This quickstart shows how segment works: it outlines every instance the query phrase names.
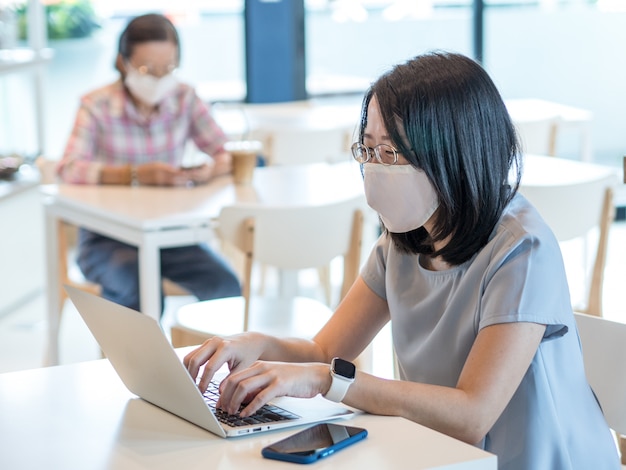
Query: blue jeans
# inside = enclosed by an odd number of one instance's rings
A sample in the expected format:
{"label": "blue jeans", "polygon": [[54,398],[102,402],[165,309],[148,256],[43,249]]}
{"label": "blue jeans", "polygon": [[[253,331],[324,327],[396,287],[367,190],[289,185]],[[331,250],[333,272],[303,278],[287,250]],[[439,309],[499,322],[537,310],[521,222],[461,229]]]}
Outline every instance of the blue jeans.
{"label": "blue jeans", "polygon": [[[138,251],[136,247],[81,229],[79,233],[77,263],[87,280],[99,284],[102,289],[102,297],[130,308],[140,311],[138,264]],[[235,273],[224,259],[205,245],[194,245],[160,250],[161,276],[170,280],[187,290],[200,300],[207,300],[241,295],[241,286]],[[161,291],[161,314],[163,313],[164,297]]]}

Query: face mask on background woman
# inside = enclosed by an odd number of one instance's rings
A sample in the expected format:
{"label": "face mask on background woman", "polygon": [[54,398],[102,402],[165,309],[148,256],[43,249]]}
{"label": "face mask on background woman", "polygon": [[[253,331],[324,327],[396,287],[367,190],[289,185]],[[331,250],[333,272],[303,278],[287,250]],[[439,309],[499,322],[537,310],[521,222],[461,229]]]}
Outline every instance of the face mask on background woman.
{"label": "face mask on background woman", "polygon": [[169,73],[161,77],[156,77],[152,75],[140,73],[138,70],[129,65],[127,67],[127,74],[124,81],[129,90],[136,98],[149,105],[153,106],[157,104],[170,93],[175,89],[179,82],[174,73]]}

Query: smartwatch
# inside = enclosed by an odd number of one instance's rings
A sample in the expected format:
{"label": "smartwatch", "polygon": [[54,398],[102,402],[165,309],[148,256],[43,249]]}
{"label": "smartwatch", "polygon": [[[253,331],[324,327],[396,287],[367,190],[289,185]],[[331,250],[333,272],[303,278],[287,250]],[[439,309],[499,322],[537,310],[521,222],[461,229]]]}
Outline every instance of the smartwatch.
{"label": "smartwatch", "polygon": [[328,391],[324,396],[328,400],[336,402],[341,402],[345,396],[351,384],[355,381],[356,369],[355,364],[337,357],[332,359],[330,366],[331,385]]}

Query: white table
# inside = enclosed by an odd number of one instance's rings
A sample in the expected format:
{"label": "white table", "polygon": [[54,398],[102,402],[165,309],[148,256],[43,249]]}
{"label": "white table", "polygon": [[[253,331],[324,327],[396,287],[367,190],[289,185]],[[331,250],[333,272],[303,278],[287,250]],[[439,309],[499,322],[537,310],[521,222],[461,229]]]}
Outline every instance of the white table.
{"label": "white table", "polygon": [[[106,359],[63,366],[0,374],[0,434],[2,441],[0,469],[62,469],[66,470],[149,469],[209,470],[297,468],[293,465],[261,458],[261,448],[304,428],[271,432],[231,439],[222,439],[134,396],[124,386]],[[317,469],[417,469],[440,468],[466,470],[484,469],[495,470],[498,466],[496,456],[402,418],[360,414],[344,423],[365,428],[370,432],[367,439],[313,465]]]}
{"label": "white table", "polygon": [[251,133],[262,133],[279,132],[285,129],[305,129],[354,128],[359,121],[361,106],[361,99],[356,99],[340,103],[326,102],[319,100],[305,100],[288,102],[256,104],[246,103],[216,103],[212,105],[212,111],[215,118],[227,135],[235,139],[242,139],[242,134]]}
{"label": "white table", "polygon": [[58,261],[58,245],[57,228],[60,220],[83,227],[138,247],[139,253],[140,300],[143,312],[158,319],[160,314],[160,289],[161,283],[159,249],[206,242],[212,238],[212,222],[222,207],[239,202],[253,202],[270,205],[312,205],[349,198],[364,192],[358,164],[351,161],[339,164],[320,164],[300,166],[256,168],[252,186],[234,186],[230,177],[221,177],[206,185],[193,188],[175,188],[81,185],[47,185],[42,187],[46,226],[46,256],[48,327],[48,344],[46,365],[58,364],[59,300]]}
{"label": "white table", "polygon": [[611,177],[615,179],[616,184],[618,181],[619,170],[609,166],[549,156],[528,154],[523,157],[523,173],[521,186],[571,185],[576,183]]}
{"label": "white table", "polygon": [[[314,127],[321,126],[354,125],[358,124],[361,110],[361,99],[351,102],[336,104],[312,100],[267,104],[252,104],[236,103],[218,104],[214,105],[214,110],[218,115],[223,112],[222,119],[217,118],[227,132],[241,132],[241,127],[247,124],[250,131],[259,128],[272,130],[286,127]],[[593,113],[588,110],[545,100],[532,98],[508,99],[504,101],[512,120],[522,122],[550,116],[558,117],[564,126],[586,133],[593,118]]]}
{"label": "white table", "polygon": [[[351,133],[359,123],[361,108],[360,98],[353,101],[339,104],[313,100],[267,104],[248,104],[238,103],[218,104],[214,106],[215,117],[228,135],[234,139],[248,138],[252,137],[263,140],[266,136],[295,129],[309,129],[314,130],[335,128]],[[514,123],[531,122],[555,117],[559,132],[573,132],[578,134],[580,149],[580,159],[584,161],[592,161],[591,132],[593,113],[587,110],[541,99],[531,98],[527,99],[508,99],[504,102]]]}
{"label": "white table", "polygon": [[[339,95],[360,95],[364,93],[371,84],[371,79],[349,75],[332,75],[309,75],[306,80],[306,88],[309,95],[313,97],[321,97]],[[246,86],[245,82],[236,80],[218,81],[215,80],[198,83],[196,87],[196,91],[203,100],[210,103],[221,102],[244,102],[246,98]]]}

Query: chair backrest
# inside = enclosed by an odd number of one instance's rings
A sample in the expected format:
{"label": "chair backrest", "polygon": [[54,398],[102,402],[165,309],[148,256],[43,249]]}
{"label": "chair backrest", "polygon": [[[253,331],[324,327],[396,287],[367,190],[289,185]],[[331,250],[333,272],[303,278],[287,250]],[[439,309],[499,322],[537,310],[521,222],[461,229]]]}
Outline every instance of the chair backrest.
{"label": "chair backrest", "polygon": [[285,128],[259,136],[263,143],[264,153],[268,158],[268,163],[272,165],[293,165],[326,162],[330,163],[349,159],[348,147],[347,143],[350,139],[351,129],[336,127],[337,128]]}
{"label": "chair backrest", "polygon": [[300,120],[302,115],[313,108],[312,102],[308,100],[274,103],[248,103],[244,104],[239,102],[214,102],[211,108],[212,114],[220,126],[231,140],[262,140],[259,135],[252,135],[251,132],[259,127],[264,128],[268,120],[281,128],[292,125],[294,121]]}
{"label": "chair backrest", "polygon": [[565,241],[587,236],[591,229],[598,227],[598,242],[595,253],[590,279],[587,284],[587,296],[585,313],[602,316],[602,286],[610,226],[615,216],[615,209],[613,199],[613,187],[616,181],[615,174],[605,174],[597,177],[571,184],[537,185],[521,185],[520,191],[538,210],[559,241]]}
{"label": "chair backrest", "polygon": [[247,315],[253,262],[257,262],[279,268],[296,270],[326,266],[334,259],[340,256],[344,257],[344,271],[341,297],[343,297],[358,275],[362,239],[364,198],[362,194],[346,200],[315,206],[271,206],[251,204],[241,204],[224,207],[219,215],[217,232],[222,240],[229,243],[245,254],[243,286]]}
{"label": "chair backrest", "polygon": [[587,378],[600,403],[610,428],[620,434],[626,434],[626,375],[623,369],[626,359],[626,324],[616,322],[582,313],[575,313],[578,328],[581,339],[584,362]]}
{"label": "chair backrest", "polygon": [[[359,117],[359,112],[355,110],[352,118],[352,110],[347,111],[343,106],[324,105],[320,106],[309,100],[282,103],[250,104],[231,106],[219,105],[213,108],[216,119],[223,124],[231,138],[262,141],[263,145],[263,153],[267,158],[267,163],[271,165],[291,165],[349,160],[349,148]],[[240,132],[233,132],[236,128]]]}
{"label": "chair backrest", "polygon": [[615,175],[604,175],[597,178],[570,184],[538,185],[525,185],[523,182],[520,191],[539,211],[546,222],[551,228],[560,242],[583,236],[591,229],[598,226],[605,216],[602,210],[607,196],[607,190],[615,185],[616,179]]}
{"label": "chair backrest", "polygon": [[559,116],[545,116],[531,119],[524,119],[516,120],[514,123],[524,153],[547,155],[553,156],[556,155],[556,144],[559,122]]}

